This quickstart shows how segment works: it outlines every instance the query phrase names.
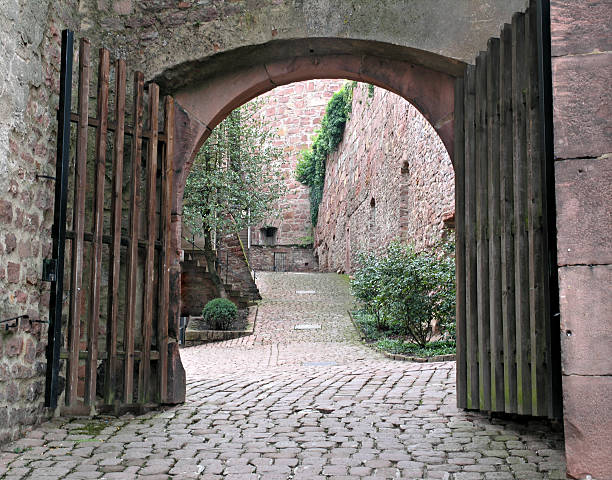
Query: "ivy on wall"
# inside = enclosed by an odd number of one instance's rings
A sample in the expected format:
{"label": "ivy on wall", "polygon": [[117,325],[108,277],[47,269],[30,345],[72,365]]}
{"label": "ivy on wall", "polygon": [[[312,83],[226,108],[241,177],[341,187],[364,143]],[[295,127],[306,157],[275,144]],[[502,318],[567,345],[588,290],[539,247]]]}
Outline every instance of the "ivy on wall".
{"label": "ivy on wall", "polygon": [[325,169],[327,156],[336,150],[343,137],[345,126],[351,112],[353,91],[356,81],[344,85],[341,90],[334,94],[327,105],[325,114],[322,120],[321,126],[310,149],[303,152],[302,157],[298,162],[296,169],[296,179],[303,184],[310,187],[310,208],[312,225],[316,226],[318,218],[318,211],[322,197],[325,178]]}

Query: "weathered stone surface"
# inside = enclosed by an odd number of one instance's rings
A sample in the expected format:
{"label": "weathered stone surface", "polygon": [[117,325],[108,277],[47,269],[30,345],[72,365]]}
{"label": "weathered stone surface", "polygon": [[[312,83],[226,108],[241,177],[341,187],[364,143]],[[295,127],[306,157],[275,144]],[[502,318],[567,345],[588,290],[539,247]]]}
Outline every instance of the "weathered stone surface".
{"label": "weathered stone surface", "polygon": [[[181,478],[254,480],[339,478],[354,479],[399,478],[521,480],[529,477],[550,480],[564,478],[562,435],[545,420],[489,419],[486,414],[456,410],[453,363],[414,364],[389,360],[360,343],[346,310],[352,301],[346,280],[334,274],[262,273],[258,284],[265,297],[260,306],[262,315],[254,336],[181,350],[188,373],[188,391],[185,405],[143,415],[87,420],[53,419],[18,443],[8,445],[0,456],[0,472],[9,473],[5,478],[22,478],[34,472],[35,478]],[[314,316],[323,327],[319,331],[294,331],[292,326]],[[307,302],[296,291],[316,291]],[[87,432],[87,423],[100,433]],[[19,454],[13,453],[18,447],[26,450]]]}
{"label": "weathered stone surface", "polygon": [[553,83],[553,93],[555,157],[563,159],[597,157],[612,152],[612,99],[609,93],[609,80],[612,76],[612,52],[598,54],[558,57],[552,59]]}
{"label": "weathered stone surface", "polygon": [[587,53],[604,52],[612,50],[612,37],[610,33],[609,24],[612,17],[612,4],[606,0],[586,0],[582,1],[568,0],[552,0],[550,5],[551,17],[552,51],[553,56],[573,55]]}
{"label": "weathered stone surface", "polygon": [[449,156],[434,129],[414,107],[400,97],[380,89],[369,90],[366,85],[360,84],[354,89],[352,112],[346,127],[343,141],[327,161],[325,185],[315,235],[315,249],[322,271],[350,271],[360,251],[383,251],[393,238],[415,244],[419,249],[430,248],[446,233],[444,219],[447,214],[454,212],[454,172]]}
{"label": "weathered stone surface", "polygon": [[[262,102],[261,113],[268,128],[277,133],[278,137],[273,144],[284,151],[279,167],[285,181],[287,192],[278,205],[282,212],[280,219],[270,219],[270,224],[278,227],[272,244],[280,246],[300,245],[306,242],[308,237],[312,238],[312,228],[310,220],[310,212],[309,189],[295,179],[295,169],[303,151],[311,145],[315,134],[319,127],[329,100],[344,84],[344,80],[312,80],[279,87],[259,97],[258,101]],[[269,243],[260,228],[256,227],[252,230],[251,245],[268,245]]]}
{"label": "weathered stone surface", "polygon": [[612,355],[610,355],[610,346],[612,342],[612,276],[612,265],[580,267],[564,267],[559,269],[561,324],[562,367],[564,375],[612,375]]}
{"label": "weathered stone surface", "polygon": [[[57,95],[59,84],[60,30],[65,27],[76,28],[74,2],[11,0],[0,2],[0,126],[0,320],[26,313],[33,320],[48,318],[48,284],[39,281],[42,259],[50,253],[53,194],[53,182],[35,177],[39,174],[54,175]],[[0,443],[18,436],[25,426],[38,422],[43,418],[42,400],[45,366],[46,326],[21,320],[19,327],[11,327],[0,336],[0,361]]]}
{"label": "weathered stone surface", "polygon": [[612,471],[612,457],[609,452],[612,441],[612,376],[586,376],[571,375],[563,376],[565,432],[568,474],[575,478],[583,479],[590,475],[595,479],[607,479]]}
{"label": "weathered stone surface", "polygon": [[[319,271],[318,262],[313,250],[312,246],[272,246],[252,245],[249,254],[252,267],[257,271],[278,271],[301,272],[308,272]],[[279,254],[285,256],[281,259],[277,257]],[[308,222],[310,225],[310,218]]]}
{"label": "weathered stone surface", "polygon": [[558,265],[612,264],[612,243],[609,236],[612,231],[612,216],[606,213],[602,207],[612,205],[612,160],[607,156],[603,158],[560,161],[555,162],[556,176],[557,223]]}

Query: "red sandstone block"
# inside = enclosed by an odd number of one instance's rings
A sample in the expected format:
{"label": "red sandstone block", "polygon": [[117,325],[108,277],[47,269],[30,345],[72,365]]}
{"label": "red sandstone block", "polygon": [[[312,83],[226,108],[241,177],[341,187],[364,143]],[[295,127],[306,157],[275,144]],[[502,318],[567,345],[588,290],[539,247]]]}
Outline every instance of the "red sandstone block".
{"label": "red sandstone block", "polygon": [[553,78],[554,124],[555,158],[572,158],[596,157],[612,152],[612,103],[609,90],[610,80],[612,76],[612,52],[592,55],[552,58]]}
{"label": "red sandstone block", "polygon": [[23,337],[14,335],[4,340],[5,345],[4,349],[6,357],[12,357],[19,356],[22,350],[23,346]]}
{"label": "red sandstone block", "polygon": [[5,248],[7,253],[10,253],[14,251],[16,247],[17,243],[15,235],[12,233],[7,233],[5,237]]}
{"label": "red sandstone block", "polygon": [[570,54],[589,53],[596,51],[612,51],[612,37],[609,30],[610,19],[612,18],[612,2],[599,0],[552,0],[550,5],[551,13],[552,56],[561,56]]}
{"label": "red sandstone block", "polygon": [[20,265],[12,262],[8,262],[7,269],[7,279],[9,283],[18,283],[20,279]]}
{"label": "red sandstone block", "polygon": [[563,377],[564,407],[565,440],[567,468],[568,474],[573,478],[585,478],[587,474],[597,479],[608,479],[612,470],[612,456],[609,449],[612,444],[612,384],[612,377],[606,376],[599,376],[589,377],[572,375]]}
{"label": "red sandstone block", "polygon": [[9,224],[12,222],[13,216],[12,206],[10,202],[4,200],[0,200],[0,223]]}
{"label": "red sandstone block", "polygon": [[612,203],[612,162],[608,158],[573,160],[556,162],[556,195],[557,201],[558,265],[569,265],[612,264],[612,242],[609,235],[612,230],[612,217],[609,213],[609,207]]}
{"label": "red sandstone block", "polygon": [[561,338],[563,373],[567,375],[612,375],[612,356],[610,352],[612,341],[612,275],[612,265],[588,267],[565,267],[559,269],[561,320]]}

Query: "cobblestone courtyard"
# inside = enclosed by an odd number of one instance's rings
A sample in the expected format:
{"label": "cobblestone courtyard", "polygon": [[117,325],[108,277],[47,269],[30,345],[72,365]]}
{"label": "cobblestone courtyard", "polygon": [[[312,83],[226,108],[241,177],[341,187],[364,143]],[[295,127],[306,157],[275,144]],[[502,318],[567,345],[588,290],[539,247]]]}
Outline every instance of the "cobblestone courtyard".
{"label": "cobblestone courtyard", "polygon": [[[361,345],[346,312],[351,304],[346,277],[330,274],[259,274],[258,284],[264,299],[260,306],[255,334],[241,339],[183,349],[182,356],[188,376],[187,403],[174,408],[141,416],[87,420],[54,419],[29,433],[26,438],[5,446],[0,456],[0,479],[84,479],[93,478],[116,479],[270,479],[438,479],[459,480],[564,479],[563,438],[544,422],[519,423],[455,409],[455,371],[453,362],[425,364],[392,361]],[[321,329],[295,330],[299,327],[321,325]]]}

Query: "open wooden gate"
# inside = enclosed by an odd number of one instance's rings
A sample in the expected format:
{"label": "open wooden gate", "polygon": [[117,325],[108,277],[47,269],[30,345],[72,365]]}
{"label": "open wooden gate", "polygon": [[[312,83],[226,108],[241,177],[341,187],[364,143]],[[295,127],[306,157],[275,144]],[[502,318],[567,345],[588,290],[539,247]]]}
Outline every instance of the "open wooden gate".
{"label": "open wooden gate", "polygon": [[558,305],[556,278],[556,247],[552,161],[549,124],[551,116],[549,84],[550,53],[546,46],[548,18],[542,2],[532,1],[528,11],[514,16],[511,24],[504,27],[500,39],[490,39],[487,51],[479,54],[475,66],[467,66],[464,78],[457,80],[455,96],[455,125],[457,308],[457,387],[458,407],[537,416],[560,417],[561,401]]}
{"label": "open wooden gate", "polygon": [[[125,61],[117,60],[112,68],[108,51],[100,48],[97,70],[97,103],[94,117],[90,105],[90,84],[95,71],[91,65],[89,41],[82,39],[79,46],[78,95],[75,114],[71,110],[73,32],[64,31],[62,41],[61,95],[60,100],[53,258],[45,270],[52,283],[47,375],[46,405],[55,409],[62,394],[65,414],[91,414],[102,411],[117,411],[167,402],[169,277],[174,101],[168,96],[160,106],[158,85],[150,83],[145,89],[143,73],[137,72],[133,75],[132,96],[128,94]],[[71,131],[71,122],[77,126]]]}

